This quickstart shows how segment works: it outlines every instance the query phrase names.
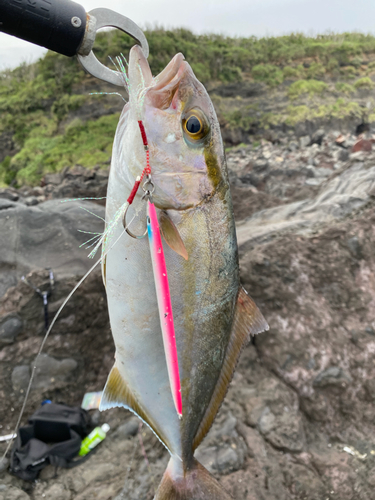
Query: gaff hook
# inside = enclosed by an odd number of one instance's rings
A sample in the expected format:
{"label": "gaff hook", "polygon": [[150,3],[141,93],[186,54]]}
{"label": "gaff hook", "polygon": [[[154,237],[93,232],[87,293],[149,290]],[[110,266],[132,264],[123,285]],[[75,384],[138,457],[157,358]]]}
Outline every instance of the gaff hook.
{"label": "gaff hook", "polygon": [[91,49],[93,45],[97,31],[102,28],[109,27],[115,27],[128,34],[140,45],[144,55],[147,58],[149,54],[149,48],[147,40],[143,32],[132,20],[109,9],[103,8],[98,8],[91,10],[88,14],[88,21],[86,25],[86,32],[85,37],[77,55],[80,63],[86,71],[95,77],[104,81],[123,88],[124,86],[122,74],[120,72],[112,70],[100,63]]}

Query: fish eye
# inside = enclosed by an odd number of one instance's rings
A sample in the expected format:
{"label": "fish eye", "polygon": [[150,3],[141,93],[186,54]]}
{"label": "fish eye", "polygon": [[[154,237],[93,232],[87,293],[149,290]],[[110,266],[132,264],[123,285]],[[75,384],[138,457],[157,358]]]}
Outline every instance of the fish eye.
{"label": "fish eye", "polygon": [[199,118],[194,115],[192,115],[185,123],[185,129],[190,135],[194,135],[199,133],[202,129],[202,124]]}
{"label": "fish eye", "polygon": [[182,121],[183,130],[188,139],[193,141],[197,141],[202,139],[208,134],[209,130],[208,120],[202,112],[198,109],[193,109],[186,114]]}

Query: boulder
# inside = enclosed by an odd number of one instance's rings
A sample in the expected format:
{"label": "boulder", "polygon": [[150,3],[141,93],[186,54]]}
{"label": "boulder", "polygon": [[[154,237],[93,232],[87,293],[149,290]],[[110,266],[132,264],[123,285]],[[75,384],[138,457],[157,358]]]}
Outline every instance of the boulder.
{"label": "boulder", "polygon": [[81,276],[94,264],[87,256],[89,252],[82,245],[92,236],[78,231],[102,232],[104,227],[102,219],[104,215],[104,207],[87,201],[75,201],[64,203],[59,200],[52,200],[33,206],[26,206],[20,203],[0,198],[0,231],[3,236],[2,241],[0,261],[0,297],[11,286],[16,284],[19,279],[24,275],[35,269],[52,268],[60,278]]}

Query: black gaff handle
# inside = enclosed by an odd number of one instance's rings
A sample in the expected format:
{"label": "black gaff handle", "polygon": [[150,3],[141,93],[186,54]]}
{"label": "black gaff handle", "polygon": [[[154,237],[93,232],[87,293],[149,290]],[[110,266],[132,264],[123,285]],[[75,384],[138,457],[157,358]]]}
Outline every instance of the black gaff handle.
{"label": "black gaff handle", "polygon": [[86,28],[87,16],[84,8],[80,5],[70,0],[0,0],[0,31],[67,56],[72,56],[76,54],[84,38]]}

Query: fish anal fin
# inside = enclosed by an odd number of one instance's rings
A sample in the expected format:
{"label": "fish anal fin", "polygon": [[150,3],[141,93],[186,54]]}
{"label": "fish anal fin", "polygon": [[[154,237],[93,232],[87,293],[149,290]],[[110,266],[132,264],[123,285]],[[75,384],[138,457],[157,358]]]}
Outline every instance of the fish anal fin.
{"label": "fish anal fin", "polygon": [[169,247],[186,260],[188,260],[188,253],[183,242],[179,232],[177,228],[173,222],[170,218],[166,213],[162,211],[159,217],[159,223],[161,231],[165,240]]}
{"label": "fish anal fin", "polygon": [[99,410],[102,411],[116,407],[123,407],[133,412],[145,423],[146,423],[166,448],[170,450],[168,443],[162,434],[143,409],[124,380],[115,363],[108,377],[101,399]]}
{"label": "fish anal fin", "polygon": [[251,335],[255,335],[269,329],[269,327],[263,316],[251,298],[244,289],[240,287],[234,314],[232,329],[223,364],[220,374],[209,404],[193,441],[193,451],[197,448],[208,432],[224,399],[231,381],[241,352],[243,348],[249,340]]}

